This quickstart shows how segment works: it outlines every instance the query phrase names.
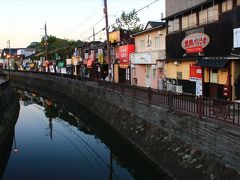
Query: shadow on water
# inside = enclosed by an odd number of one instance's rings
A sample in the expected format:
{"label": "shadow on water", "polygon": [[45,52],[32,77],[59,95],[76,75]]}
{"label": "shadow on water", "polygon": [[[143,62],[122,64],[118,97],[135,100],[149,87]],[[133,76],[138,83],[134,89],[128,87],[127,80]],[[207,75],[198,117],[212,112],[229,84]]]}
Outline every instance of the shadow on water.
{"label": "shadow on water", "polygon": [[17,150],[16,144],[13,145],[14,141],[14,133],[15,125],[17,121],[19,114],[20,107],[19,102],[19,98],[16,94],[12,94],[11,101],[5,104],[3,109],[1,109],[0,118],[0,180],[2,177],[4,172],[10,156],[12,149],[13,146],[14,147],[15,153]]}
{"label": "shadow on water", "polygon": [[[109,179],[112,179],[113,170],[112,167],[112,160],[114,160],[122,167],[126,168],[132,175],[135,179],[164,179],[162,180],[170,179],[169,176],[159,169],[140,152],[133,146],[127,142],[99,117],[88,110],[75,101],[71,100],[63,95],[55,92],[48,91],[44,90],[44,91],[37,90],[21,86],[23,87],[17,87],[18,92],[20,92],[21,98],[26,103],[33,101],[37,104],[45,107],[45,115],[49,118],[50,138],[51,136],[51,120],[57,118],[62,119],[67,122],[71,125],[77,127],[79,130],[85,132],[83,133],[94,135],[96,139],[100,139],[110,150],[109,159]],[[22,90],[24,89],[33,92],[34,96],[29,97],[23,94],[27,91]],[[44,97],[44,101],[39,97]]]}

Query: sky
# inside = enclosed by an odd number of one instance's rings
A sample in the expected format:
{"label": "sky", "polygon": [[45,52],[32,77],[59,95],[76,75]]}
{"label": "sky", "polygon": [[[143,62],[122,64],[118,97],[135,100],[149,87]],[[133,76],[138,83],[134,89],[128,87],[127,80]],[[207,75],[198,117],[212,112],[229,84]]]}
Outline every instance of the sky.
{"label": "sky", "polygon": [[[11,44],[11,48],[23,48],[28,46],[32,42],[39,42],[44,34],[44,25],[46,21],[48,35],[52,35],[60,38],[72,40],[79,40],[92,41],[93,26],[96,32],[98,32],[105,27],[105,23],[103,11],[104,4],[102,0],[0,0],[0,5],[1,9],[0,14],[1,19],[0,36],[0,49],[7,48],[7,41],[10,40]],[[150,5],[137,13],[142,24],[146,25],[147,21],[160,21],[161,17],[161,13],[165,13],[165,0],[107,0],[108,5],[109,25],[113,24],[117,18],[121,15],[122,11],[129,12],[134,9],[138,10],[148,5]],[[105,40],[105,32],[102,31],[96,35],[96,40]],[[152,2],[156,2],[150,6]]]}

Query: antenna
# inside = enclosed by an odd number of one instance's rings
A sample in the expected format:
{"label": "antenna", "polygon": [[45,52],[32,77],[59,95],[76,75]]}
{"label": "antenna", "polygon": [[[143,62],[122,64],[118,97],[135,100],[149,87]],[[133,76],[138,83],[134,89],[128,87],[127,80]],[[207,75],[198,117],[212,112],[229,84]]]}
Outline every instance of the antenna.
{"label": "antenna", "polygon": [[161,12],[161,22],[163,20],[164,16],[163,12],[162,14]]}

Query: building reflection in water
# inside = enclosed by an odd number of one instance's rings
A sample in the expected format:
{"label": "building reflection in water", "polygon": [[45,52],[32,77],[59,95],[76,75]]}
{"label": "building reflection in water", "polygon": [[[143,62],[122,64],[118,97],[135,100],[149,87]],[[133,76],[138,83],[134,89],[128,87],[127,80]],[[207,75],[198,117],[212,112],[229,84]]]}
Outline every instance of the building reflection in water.
{"label": "building reflection in water", "polygon": [[[45,124],[46,133],[45,135],[49,136],[52,142],[54,141],[54,134],[58,134],[57,129],[55,130],[53,126],[61,126],[67,131],[78,139],[91,153],[94,157],[103,163],[108,170],[108,179],[115,179],[116,173],[114,170],[114,166],[118,165],[127,169],[136,179],[143,178],[146,171],[151,171],[151,169],[146,170],[151,166],[145,168],[145,164],[144,166],[143,163],[139,163],[139,159],[143,157],[140,155],[138,156],[134,148],[130,148],[128,143],[124,142],[120,137],[116,138],[111,129],[102,123],[99,123],[95,116],[91,113],[82,111],[78,104],[70,104],[75,102],[67,100],[60,100],[60,98],[57,99],[59,104],[58,104],[53,101],[54,97],[48,98],[43,98],[39,96],[35,93],[28,92],[23,90],[17,90],[20,95],[20,101],[21,105],[26,106],[32,105],[36,104],[42,107],[41,109],[44,113],[48,120],[48,124]],[[80,135],[76,130],[80,131],[87,135],[92,135],[97,141],[106,145],[109,150],[108,158],[103,160],[103,158],[96,149],[94,149],[93,145],[83,138]],[[67,139],[77,150],[81,151],[74,143],[71,139]],[[18,151],[16,138],[14,138],[14,146],[16,149],[16,154]],[[73,130],[72,126],[76,127],[78,129]],[[155,178],[147,176],[151,179]],[[128,148],[127,153],[125,148]],[[152,176],[156,177],[155,175]]]}

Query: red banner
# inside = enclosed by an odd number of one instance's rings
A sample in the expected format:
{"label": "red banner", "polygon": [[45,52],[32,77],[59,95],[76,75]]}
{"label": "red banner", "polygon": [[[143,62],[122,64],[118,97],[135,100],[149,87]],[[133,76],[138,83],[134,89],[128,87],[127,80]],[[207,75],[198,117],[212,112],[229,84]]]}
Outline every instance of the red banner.
{"label": "red banner", "polygon": [[202,78],[202,67],[201,66],[191,65],[190,66],[190,79]]}
{"label": "red banner", "polygon": [[120,64],[120,68],[123,64],[123,66],[129,65],[130,55],[131,53],[135,52],[135,47],[132,43],[131,45],[127,45],[121,46],[119,48],[119,54]]}

